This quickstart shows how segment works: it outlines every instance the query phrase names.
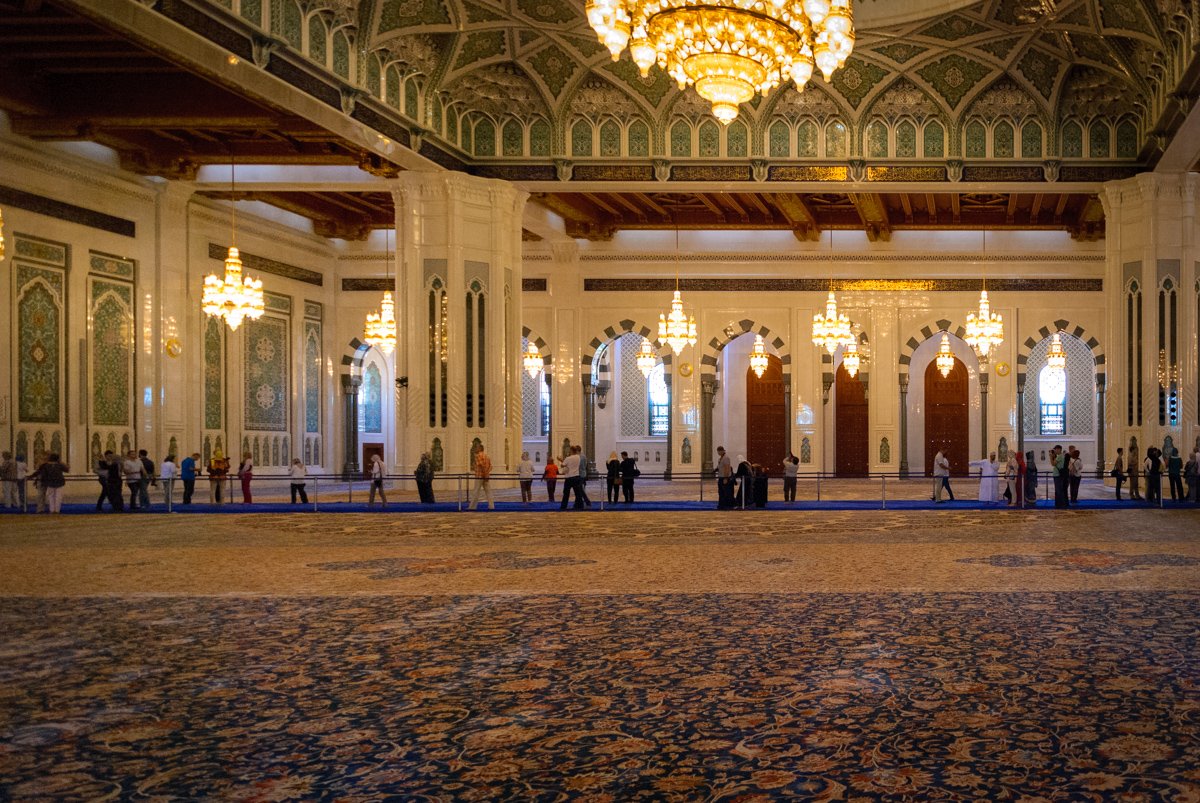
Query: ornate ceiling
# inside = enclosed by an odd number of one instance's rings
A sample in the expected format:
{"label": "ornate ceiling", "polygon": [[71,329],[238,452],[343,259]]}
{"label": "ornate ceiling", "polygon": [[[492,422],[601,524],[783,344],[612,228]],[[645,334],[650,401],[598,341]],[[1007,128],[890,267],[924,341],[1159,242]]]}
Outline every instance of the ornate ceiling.
{"label": "ornate ceiling", "polygon": [[[869,119],[905,115],[940,119],[949,131],[946,156],[956,156],[966,118],[1038,118],[1048,131],[1044,156],[1057,156],[1062,121],[1074,117],[1085,123],[1097,116],[1134,119],[1142,140],[1151,131],[1192,55],[1191,0],[990,0],[919,21],[872,28],[871,17],[904,16],[923,4],[860,0],[854,4],[860,32],[854,54],[828,85],[815,79],[803,93],[779,91],[740,110],[751,129],[750,156],[766,154],[761,134],[774,116],[840,117],[850,129],[849,156],[861,155],[863,131]],[[681,93],[657,66],[643,80],[626,55],[614,64],[585,21],[582,2],[565,0],[366,0],[358,8],[340,7],[336,13],[353,22],[358,46],[418,77],[425,128],[434,128],[453,145],[461,144],[432,114],[434,94],[447,107],[486,114],[500,127],[506,119],[549,119],[553,133],[548,156],[568,156],[569,127],[579,118],[643,119],[652,129],[650,155],[668,155],[666,130],[676,117],[703,118],[708,110],[691,89]]]}

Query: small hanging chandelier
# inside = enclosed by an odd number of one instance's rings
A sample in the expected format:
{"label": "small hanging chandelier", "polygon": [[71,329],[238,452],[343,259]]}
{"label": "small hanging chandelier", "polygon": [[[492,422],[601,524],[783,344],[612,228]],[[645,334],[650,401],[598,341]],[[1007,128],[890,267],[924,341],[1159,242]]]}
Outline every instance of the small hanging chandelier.
{"label": "small hanging chandelier", "polygon": [[650,373],[652,372],[659,361],[658,355],[654,351],[649,341],[643,338],[639,350],[636,355],[636,365],[643,375],[648,378]]}
{"label": "small hanging chandelier", "polygon": [[1058,331],[1053,335],[1047,356],[1047,364],[1052,370],[1065,372],[1066,362],[1066,355],[1061,340],[1060,333]]}
{"label": "small hanging chandelier", "polygon": [[523,367],[531,378],[536,378],[537,374],[542,370],[544,364],[543,359],[536,345],[533,341],[529,341],[527,349],[523,355]]}
{"label": "small hanging chandelier", "polygon": [[833,238],[831,230],[830,235],[830,290],[826,304],[826,311],[824,316],[819,314],[814,316],[813,327],[813,343],[820,347],[824,347],[829,354],[833,355],[839,345],[848,345],[854,342],[850,321],[846,315],[838,313],[836,300],[833,289]]}
{"label": "small hanging chandelier", "polygon": [[679,288],[679,233],[677,228],[676,233],[676,285],[670,313],[665,315],[660,313],[658,340],[670,346],[676,355],[680,354],[685,346],[694,346],[697,339],[694,317],[685,316]]}
{"label": "small hanging chandelier", "polygon": [[956,360],[951,348],[949,337],[947,333],[943,332],[941,342],[936,357],[936,366],[945,379],[954,368]]}
{"label": "small hanging chandelier", "polygon": [[990,305],[986,289],[986,230],[984,235],[984,256],[983,287],[979,304],[978,314],[969,313],[966,320],[964,341],[975,350],[981,359],[986,360],[992,351],[1003,342],[1003,325],[1001,315],[990,312]]}
{"label": "small hanging chandelier", "polygon": [[761,379],[769,364],[768,356],[764,350],[764,342],[761,335],[756,335],[755,343],[749,359],[751,368],[757,377]]}
{"label": "small hanging chandelier", "polygon": [[[367,313],[365,325],[365,341],[370,345],[376,346],[385,354],[390,354],[394,351],[396,344],[396,326],[393,297],[390,290],[385,290],[381,303],[381,311],[377,313]],[[388,239],[385,249],[385,255],[387,276],[390,281],[390,232],[384,232]]]}
{"label": "small hanging chandelier", "polygon": [[224,279],[212,273],[205,278],[202,299],[202,309],[207,315],[222,317],[231,330],[236,330],[244,318],[258,319],[265,312],[265,306],[262,281],[242,276],[242,265],[236,245],[236,223],[235,216],[236,194],[236,181],[234,164],[231,159],[231,244],[225,262]]}
{"label": "small hanging chandelier", "polygon": [[861,362],[856,343],[852,342],[846,346],[843,356],[843,366],[851,378],[855,377],[859,371]]}

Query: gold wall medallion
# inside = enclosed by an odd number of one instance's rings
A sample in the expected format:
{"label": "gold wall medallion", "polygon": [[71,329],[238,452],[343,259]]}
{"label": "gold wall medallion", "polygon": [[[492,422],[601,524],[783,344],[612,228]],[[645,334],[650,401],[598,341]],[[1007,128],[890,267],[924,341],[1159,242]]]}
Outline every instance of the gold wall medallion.
{"label": "gold wall medallion", "polygon": [[176,339],[171,339],[166,342],[166,351],[169,356],[175,358],[179,357],[182,352],[182,347],[180,342]]}
{"label": "gold wall medallion", "polygon": [[1010,372],[1010,367],[1007,363],[1001,362],[996,365],[995,371],[998,376],[1002,377],[1006,377]]}
{"label": "gold wall medallion", "polygon": [[692,374],[693,370],[693,366],[689,363],[682,363],[679,367],[678,371],[680,375],[684,377],[688,377]]}

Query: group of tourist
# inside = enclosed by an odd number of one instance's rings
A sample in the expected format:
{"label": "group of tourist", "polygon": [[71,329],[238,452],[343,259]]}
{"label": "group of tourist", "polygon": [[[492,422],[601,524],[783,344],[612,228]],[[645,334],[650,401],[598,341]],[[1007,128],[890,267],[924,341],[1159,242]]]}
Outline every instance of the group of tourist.
{"label": "group of tourist", "polygon": [[[1169,456],[1164,457],[1163,450],[1152,446],[1147,449],[1145,458],[1139,468],[1132,456],[1127,467],[1123,448],[1118,448],[1116,460],[1109,473],[1115,480],[1115,498],[1121,501],[1121,487],[1128,480],[1130,498],[1146,505],[1159,506],[1163,504],[1161,487],[1162,477],[1165,470],[1173,504],[1178,505],[1197,502],[1200,491],[1200,447],[1193,450],[1185,463],[1176,447],[1171,447]],[[1141,495],[1139,487],[1139,475],[1145,479],[1145,497]]]}
{"label": "group of tourist", "polygon": [[[738,455],[735,461],[731,461],[722,445],[717,448],[718,462],[714,470],[717,479],[718,493],[717,509],[744,509],[748,507],[765,508],[768,500],[768,483],[769,471],[761,464],[749,462],[743,455]],[[785,502],[794,504],[799,461],[795,455],[789,454],[784,460],[784,490]]]}
{"label": "group of tourist", "polygon": [[10,452],[0,453],[0,483],[4,507],[25,509],[27,502],[26,492],[27,483],[32,482],[37,492],[37,512],[60,513],[69,467],[61,461],[60,455],[52,452],[44,454],[33,472],[29,472],[24,454],[15,456]]}
{"label": "group of tourist", "polygon": [[[569,447],[566,457],[559,458],[549,454],[540,478],[546,485],[548,503],[554,503],[559,479],[564,481],[559,509],[565,510],[574,494],[573,509],[589,508],[593,505],[586,491],[586,484],[589,477],[589,464],[579,445]],[[626,451],[618,456],[614,450],[606,464],[607,477],[606,502],[617,503],[619,493],[623,492],[625,503],[632,503],[634,499],[634,481],[641,473],[637,466],[636,458],[631,458]],[[520,486],[522,507],[527,507],[533,503],[532,487],[537,467],[525,450],[518,465],[518,481]],[[477,464],[475,471],[477,486],[479,481],[479,469]],[[473,497],[471,508],[476,504]]]}

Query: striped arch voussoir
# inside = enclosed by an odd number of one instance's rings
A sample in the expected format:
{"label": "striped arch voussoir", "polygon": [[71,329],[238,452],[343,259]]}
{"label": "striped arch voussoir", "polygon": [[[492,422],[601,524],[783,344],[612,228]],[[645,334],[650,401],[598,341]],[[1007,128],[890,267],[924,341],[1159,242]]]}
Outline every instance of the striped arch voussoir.
{"label": "striped arch voussoir", "polygon": [[550,370],[553,360],[552,354],[547,343],[539,336],[528,327],[522,327],[523,337],[534,343],[542,357],[545,370]]}
{"label": "striped arch voussoir", "polygon": [[790,367],[792,359],[790,351],[782,338],[772,334],[768,328],[748,319],[743,319],[721,331],[719,336],[712,338],[705,347],[705,353],[701,359],[701,373],[704,378],[715,378],[720,354],[736,338],[746,334],[757,334],[763,337],[764,342],[768,343],[777,351],[783,366],[783,379],[785,383],[790,382],[791,376]]}
{"label": "striped arch voussoir", "polygon": [[370,346],[362,342],[357,338],[353,338],[348,345],[346,353],[342,356],[341,363],[344,369],[343,374],[348,375],[353,379],[362,380],[362,366],[363,358]]}
{"label": "striped arch voussoir", "polygon": [[605,327],[601,336],[593,337],[585,348],[581,359],[581,363],[586,372],[590,370],[596,354],[603,345],[616,339],[627,333],[635,333],[650,341],[662,358],[664,365],[671,365],[674,354],[670,347],[658,340],[650,328],[638,324],[632,320],[627,319],[618,322],[616,326]]}
{"label": "striped arch voussoir", "polygon": [[1039,327],[1034,335],[1028,337],[1019,345],[1016,368],[1018,388],[1023,388],[1026,382],[1028,359],[1032,349],[1045,339],[1060,331],[1080,339],[1091,349],[1094,359],[1096,383],[1103,385],[1106,381],[1106,357],[1099,341],[1082,327],[1060,318],[1048,326]]}
{"label": "striped arch voussoir", "polygon": [[939,335],[943,332],[947,332],[961,339],[965,338],[965,328],[961,326],[955,326],[949,319],[939,319],[921,327],[918,331],[908,338],[902,347],[898,360],[899,374],[907,377],[913,354],[925,341]]}

